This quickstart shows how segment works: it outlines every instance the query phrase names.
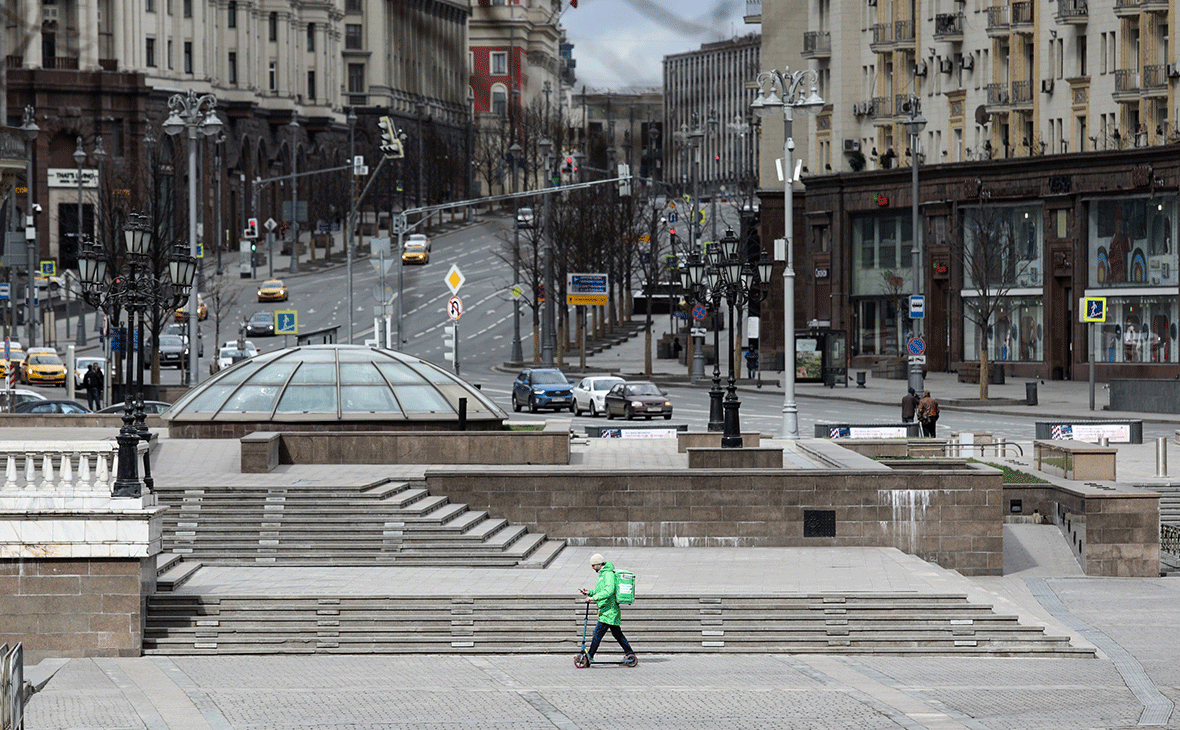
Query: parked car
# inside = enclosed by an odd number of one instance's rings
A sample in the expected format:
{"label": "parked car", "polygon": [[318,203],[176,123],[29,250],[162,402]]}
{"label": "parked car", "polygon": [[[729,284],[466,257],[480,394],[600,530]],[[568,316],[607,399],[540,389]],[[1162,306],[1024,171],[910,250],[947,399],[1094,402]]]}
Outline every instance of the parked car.
{"label": "parked car", "polygon": [[535,224],[535,217],[533,209],[529,207],[522,207],[517,211],[516,218],[516,227],[524,229],[533,228]]}
{"label": "parked car", "polygon": [[43,384],[65,386],[67,373],[65,364],[55,351],[44,348],[38,348],[29,352],[19,372],[19,379],[26,384]]}
{"label": "parked car", "polygon": [[[197,299],[197,305],[198,321],[204,321],[208,315],[207,307],[199,293]],[[175,320],[179,322],[187,322],[189,315],[187,301],[183,306],[177,309],[175,313]]]}
{"label": "parked car", "polygon": [[52,414],[80,414],[93,413],[90,409],[72,400],[34,400],[20,404],[14,409],[13,413]]}
{"label": "parked car", "polygon": [[[145,414],[157,414],[162,413],[170,408],[171,404],[159,401],[144,401],[144,405],[143,409]],[[123,401],[101,409],[96,413],[105,414],[123,413],[124,408]]]}
{"label": "parked car", "polygon": [[235,346],[227,346],[219,349],[216,365],[216,371],[229,367],[238,362],[248,359],[252,356],[249,350],[241,349]]}
{"label": "parked car", "polygon": [[42,401],[47,400],[44,395],[31,390],[21,389],[0,389],[0,412],[5,412],[9,410],[9,404],[10,398],[13,402],[13,409],[24,403],[32,401]]}
{"label": "parked car", "polygon": [[520,372],[513,385],[512,400],[513,410],[519,412],[526,404],[531,412],[535,413],[542,409],[563,410],[569,408],[573,402],[571,383],[561,371],[555,368],[526,368]]}
{"label": "parked car", "polygon": [[[185,339],[187,345],[188,343],[188,327],[187,323],[173,323],[165,326],[164,330],[162,334],[177,335]],[[198,357],[204,357],[203,335],[200,326],[196,327],[198,347]]]}
{"label": "parked car", "polygon": [[609,420],[621,415],[630,421],[639,416],[649,420],[655,416],[661,416],[666,420],[672,419],[673,407],[665,392],[653,383],[643,381],[618,383],[609,390],[604,398],[605,408]]}
{"label": "parked car", "polygon": [[413,264],[424,265],[428,263],[430,258],[430,252],[426,247],[419,244],[407,244],[404,248],[402,256],[403,264]]}
{"label": "parked car", "polygon": [[274,315],[270,312],[257,312],[252,314],[245,324],[245,334],[248,336],[274,336]]}
{"label": "parked car", "polygon": [[275,301],[287,301],[288,297],[288,291],[286,286],[282,280],[276,279],[269,279],[261,283],[257,291],[257,297],[259,302]]}
{"label": "parked car", "polygon": [[403,241],[403,249],[411,245],[423,245],[428,253],[432,251],[432,241],[426,234],[412,234]]}
{"label": "parked car", "polygon": [[601,413],[605,412],[604,399],[607,392],[616,384],[624,382],[623,378],[615,376],[590,376],[582,379],[573,390],[574,402],[570,408],[575,414],[580,416],[583,412],[588,411],[591,417],[596,417]]}
{"label": "parked car", "polygon": [[98,364],[105,373],[107,366],[106,360],[102,357],[85,356],[75,358],[74,367],[74,373],[75,387],[79,389],[83,388],[82,380],[87,370],[91,364]]}
{"label": "parked car", "polygon": [[260,351],[252,341],[244,339],[236,339],[234,340],[228,340],[221,344],[222,348],[228,347],[247,350],[250,357],[257,355]]}
{"label": "parked car", "polygon": [[[189,351],[186,339],[176,335],[160,335],[156,349],[159,354],[159,360],[161,367],[172,364],[178,368],[183,368],[188,357]],[[150,361],[144,361],[145,368],[150,366]]]}
{"label": "parked car", "polygon": [[13,367],[19,378],[23,362],[27,354],[19,347],[19,343],[10,347],[10,356],[8,361],[0,358],[0,377],[7,377],[8,371],[7,363],[10,361],[13,363]]}

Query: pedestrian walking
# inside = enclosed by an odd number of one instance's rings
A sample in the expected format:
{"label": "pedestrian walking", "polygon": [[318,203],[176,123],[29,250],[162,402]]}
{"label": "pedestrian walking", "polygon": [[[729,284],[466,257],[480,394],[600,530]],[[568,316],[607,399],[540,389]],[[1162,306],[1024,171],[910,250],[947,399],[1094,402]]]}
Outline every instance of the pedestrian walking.
{"label": "pedestrian walking", "polygon": [[916,411],[918,419],[922,426],[923,436],[932,438],[936,437],[936,426],[940,411],[938,403],[931,394],[929,390],[925,390]]}
{"label": "pedestrian walking", "polygon": [[903,423],[912,423],[914,419],[919,400],[913,387],[909,387],[907,395],[902,398],[901,405],[901,416]]}
{"label": "pedestrian walking", "polygon": [[97,363],[91,363],[83,377],[83,386],[86,390],[88,407],[93,411],[99,410],[102,406],[103,374]]}
{"label": "pedestrian walking", "polygon": [[586,596],[585,603],[597,603],[598,619],[587,655],[592,661],[603,637],[608,630],[620,645],[626,658],[634,657],[634,651],[621,630],[621,615],[616,596],[617,580],[613,563],[606,561],[601,554],[595,553],[590,560],[592,568],[598,573],[596,587],[592,592],[585,588],[580,589],[581,594]]}
{"label": "pedestrian walking", "polygon": [[749,347],[744,355],[749,379],[754,379],[759,366],[759,355],[757,350],[753,346]]}

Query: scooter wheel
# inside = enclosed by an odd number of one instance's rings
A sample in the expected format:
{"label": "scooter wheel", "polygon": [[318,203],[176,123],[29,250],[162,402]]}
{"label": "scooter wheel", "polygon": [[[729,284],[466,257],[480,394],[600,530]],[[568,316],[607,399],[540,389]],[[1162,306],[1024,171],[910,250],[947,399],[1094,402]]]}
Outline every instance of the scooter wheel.
{"label": "scooter wheel", "polygon": [[576,655],[574,659],[574,664],[576,668],[588,668],[591,663],[589,658],[585,653],[581,653]]}
{"label": "scooter wheel", "polygon": [[625,658],[623,662],[625,666],[630,667],[636,667],[639,661],[637,656],[634,654],[628,654]]}

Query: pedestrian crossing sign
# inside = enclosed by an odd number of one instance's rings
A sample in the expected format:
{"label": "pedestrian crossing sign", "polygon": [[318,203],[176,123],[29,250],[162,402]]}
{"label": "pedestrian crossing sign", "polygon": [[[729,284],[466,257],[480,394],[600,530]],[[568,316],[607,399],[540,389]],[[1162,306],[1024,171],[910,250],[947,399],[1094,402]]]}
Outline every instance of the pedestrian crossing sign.
{"label": "pedestrian crossing sign", "polygon": [[1080,309],[1083,323],[1104,323],[1107,319],[1107,301],[1105,297],[1083,297],[1081,303]]}

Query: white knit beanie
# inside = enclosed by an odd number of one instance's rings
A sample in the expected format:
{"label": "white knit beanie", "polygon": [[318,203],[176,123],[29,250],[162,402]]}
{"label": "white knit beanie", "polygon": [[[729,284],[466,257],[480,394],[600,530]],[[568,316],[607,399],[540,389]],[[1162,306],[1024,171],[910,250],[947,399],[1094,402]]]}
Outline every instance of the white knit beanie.
{"label": "white knit beanie", "polygon": [[590,561],[590,565],[605,564],[606,562],[604,556],[598,553],[596,553],[591,556]]}

